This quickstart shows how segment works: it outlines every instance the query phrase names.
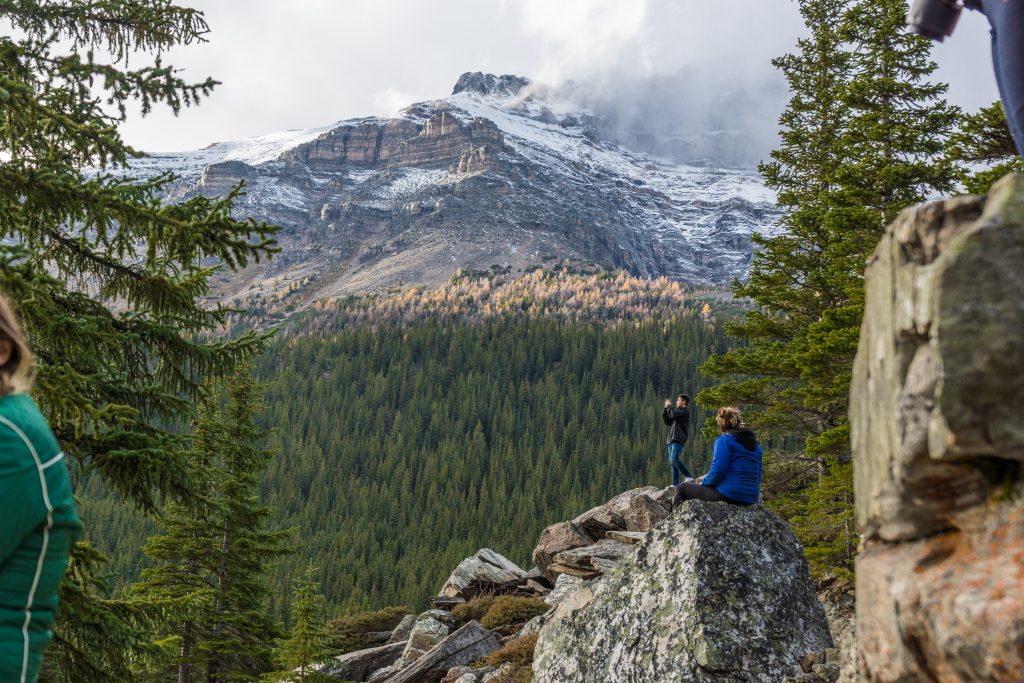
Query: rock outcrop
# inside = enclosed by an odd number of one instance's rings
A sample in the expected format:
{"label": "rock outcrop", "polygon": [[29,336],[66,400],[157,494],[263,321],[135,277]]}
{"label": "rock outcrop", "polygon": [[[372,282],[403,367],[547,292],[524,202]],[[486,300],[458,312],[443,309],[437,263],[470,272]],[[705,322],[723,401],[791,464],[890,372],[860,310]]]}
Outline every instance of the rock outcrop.
{"label": "rock outcrop", "polygon": [[540,632],[533,662],[537,683],[613,683],[619,681],[757,681],[776,683],[794,670],[802,656],[820,652],[832,646],[825,614],[815,594],[802,549],[786,523],[763,508],[691,501],[684,504],[610,573],[563,600]]}
{"label": "rock outcrop", "polygon": [[439,596],[449,598],[459,597],[468,600],[482,593],[491,592],[498,585],[519,581],[526,582],[527,573],[510,560],[490,549],[485,548],[480,550],[473,556],[462,561],[452,573],[440,591]]}
{"label": "rock outcrop", "polygon": [[959,197],[905,210],[886,232],[867,269],[867,302],[851,392],[851,418],[858,522],[865,538],[857,563],[857,635],[861,681],[1020,681],[1024,667],[1024,492],[1021,474],[1024,444],[1024,268],[1024,177],[1010,176],[1000,181],[986,197]]}
{"label": "rock outcrop", "polygon": [[464,666],[481,658],[500,648],[500,642],[496,634],[483,628],[475,621],[471,621],[447,637],[418,659],[414,665],[404,669],[389,679],[390,683],[438,683],[452,667]]}
{"label": "rock outcrop", "polygon": [[668,500],[664,490],[649,486],[627,491],[571,520],[551,525],[544,530],[537,546],[533,552],[533,561],[548,580],[553,584],[564,574],[586,579],[596,578],[611,571],[619,561],[631,550],[628,546],[637,541],[639,536],[652,530],[668,516]]}
{"label": "rock outcrop", "polygon": [[399,658],[403,651],[405,643],[399,642],[382,646],[355,651],[336,657],[334,661],[322,668],[320,673],[330,676],[342,681],[365,681],[372,672],[391,665]]}

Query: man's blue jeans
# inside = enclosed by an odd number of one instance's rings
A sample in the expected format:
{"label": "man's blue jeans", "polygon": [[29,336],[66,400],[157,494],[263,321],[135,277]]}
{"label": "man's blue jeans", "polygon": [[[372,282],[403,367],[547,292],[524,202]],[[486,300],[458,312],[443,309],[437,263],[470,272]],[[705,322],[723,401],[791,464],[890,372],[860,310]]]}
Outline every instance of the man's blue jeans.
{"label": "man's blue jeans", "polygon": [[674,442],[668,445],[669,461],[672,474],[672,485],[677,486],[686,478],[692,478],[692,475],[680,459],[684,444],[678,442]]}
{"label": "man's blue jeans", "polygon": [[1000,95],[1005,109],[1007,120],[1019,153],[1024,157],[1024,3],[1020,0],[981,0],[982,10],[988,19],[991,27],[993,64]]}

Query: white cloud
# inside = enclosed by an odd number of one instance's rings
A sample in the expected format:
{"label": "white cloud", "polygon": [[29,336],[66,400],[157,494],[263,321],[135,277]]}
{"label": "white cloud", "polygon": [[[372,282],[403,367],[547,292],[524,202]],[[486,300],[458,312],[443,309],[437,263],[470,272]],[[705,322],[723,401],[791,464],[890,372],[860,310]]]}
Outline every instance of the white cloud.
{"label": "white cloud", "polygon": [[[212,30],[208,44],[175,48],[165,59],[198,81],[210,74],[224,83],[198,108],[185,110],[178,118],[159,108],[143,121],[135,117],[123,128],[127,141],[145,150],[162,151],[202,147],[209,143],[294,128],[318,126],[347,118],[389,113],[414,102],[447,95],[460,74],[468,70],[518,74],[553,83],[570,78],[602,85],[607,97],[629,97],[639,112],[653,106],[637,82],[651,76],[687,77],[679,81],[757,93],[779,81],[769,59],[791,50],[802,29],[795,2],[750,0],[346,0],[184,0],[206,12]],[[950,80],[950,100],[972,109],[996,98],[983,16],[969,12],[954,37],[935,49],[941,67],[938,78]],[[664,115],[699,121],[700,93],[667,80],[654,85]],[[747,114],[774,128],[778,113],[774,100]]]}
{"label": "white cloud", "polygon": [[554,2],[547,0],[503,0],[503,10],[517,16],[520,30],[539,39],[545,58],[538,73],[531,74],[539,80],[556,83],[565,79],[586,77],[617,65],[624,53],[629,52],[635,68],[648,72],[652,67],[650,51],[646,49],[649,17],[649,0],[561,0]]}

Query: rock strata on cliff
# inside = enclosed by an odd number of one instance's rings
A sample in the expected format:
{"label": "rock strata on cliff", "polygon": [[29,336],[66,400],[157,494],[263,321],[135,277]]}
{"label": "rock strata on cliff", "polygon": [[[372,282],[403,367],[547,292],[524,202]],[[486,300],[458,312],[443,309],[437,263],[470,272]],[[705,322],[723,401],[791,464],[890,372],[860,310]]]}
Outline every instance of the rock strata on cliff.
{"label": "rock strata on cliff", "polygon": [[825,614],[815,594],[803,552],[787,524],[764,508],[690,501],[656,529],[614,571],[562,601],[540,632],[533,662],[537,683],[611,683],[631,681],[757,681],[776,683],[799,666],[800,657],[824,651],[832,645]]}
{"label": "rock strata on cliff", "polygon": [[171,201],[198,195],[223,196],[242,180],[246,186],[235,213],[282,225],[279,255],[267,263],[255,265],[220,285],[217,294],[226,298],[261,297],[272,300],[287,293],[294,307],[353,292],[381,291],[398,283],[438,286],[461,268],[486,270],[494,264],[520,270],[548,261],[572,258],[649,277],[664,276],[699,282],[720,283],[746,274],[752,252],[751,233],[774,231],[778,210],[759,176],[751,170],[685,166],[635,152],[603,139],[592,114],[564,110],[525,78],[467,72],[448,97],[411,105],[391,118],[366,117],[306,131],[292,131],[180,153],[151,155],[131,163],[141,177],[172,171],[179,177],[170,192]]}
{"label": "rock strata on cliff", "polygon": [[1021,464],[1024,459],[1024,274],[1024,177],[1007,176],[986,197],[960,197],[906,209],[887,230],[866,271],[867,301],[851,391],[851,425],[854,450],[857,516],[865,537],[857,562],[857,638],[861,680],[884,682],[1020,681],[1024,665],[1024,499]]}

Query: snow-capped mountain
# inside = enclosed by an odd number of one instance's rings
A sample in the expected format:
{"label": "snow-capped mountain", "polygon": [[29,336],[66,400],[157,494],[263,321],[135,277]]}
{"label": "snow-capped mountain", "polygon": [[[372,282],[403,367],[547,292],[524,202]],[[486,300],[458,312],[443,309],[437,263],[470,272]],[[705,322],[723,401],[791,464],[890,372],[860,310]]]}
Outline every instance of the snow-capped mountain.
{"label": "snow-capped mountain", "polygon": [[279,257],[231,278],[224,295],[242,297],[256,290],[265,294],[300,291],[305,302],[356,292],[381,290],[399,283],[437,285],[463,266],[481,271],[495,265],[517,269],[556,259],[575,258],[648,276],[667,276],[693,282],[719,283],[746,274],[752,251],[750,234],[771,232],[778,214],[773,197],[755,171],[678,165],[602,140],[600,119],[559,103],[525,78],[467,72],[459,79],[451,96],[410,106],[392,118],[368,117],[315,129],[274,134],[182,153],[150,155],[133,163],[134,172],[149,175],[172,170],[179,177],[173,195],[222,194],[244,179],[247,193],[236,213],[281,224]]}

